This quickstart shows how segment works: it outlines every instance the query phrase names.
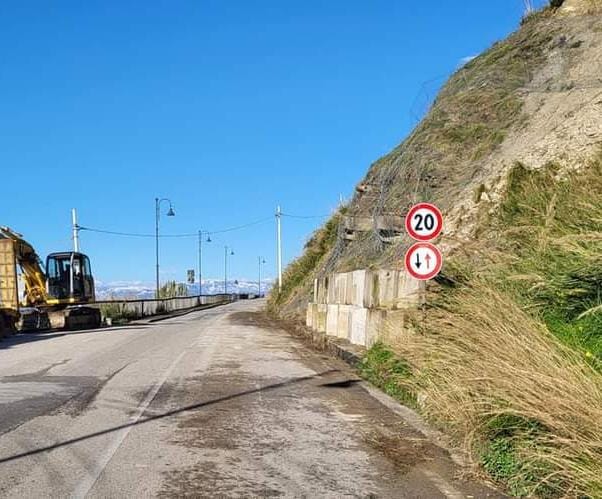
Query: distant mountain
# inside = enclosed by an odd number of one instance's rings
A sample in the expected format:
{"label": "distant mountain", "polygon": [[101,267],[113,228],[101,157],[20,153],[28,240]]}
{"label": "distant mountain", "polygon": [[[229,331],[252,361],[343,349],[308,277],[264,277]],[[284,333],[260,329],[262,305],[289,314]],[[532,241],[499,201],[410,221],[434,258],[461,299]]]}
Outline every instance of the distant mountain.
{"label": "distant mountain", "polygon": [[[150,299],[155,297],[155,289],[154,284],[140,281],[124,281],[104,282],[96,281],[96,296],[98,300],[123,299]],[[258,293],[258,282],[244,279],[228,281],[228,293]],[[217,279],[209,279],[203,280],[202,287],[202,291],[204,295],[220,294],[224,292],[224,281]],[[273,284],[273,280],[262,280],[261,289],[262,294],[270,290]],[[199,288],[197,283],[193,285],[188,285],[188,296],[199,295]]]}

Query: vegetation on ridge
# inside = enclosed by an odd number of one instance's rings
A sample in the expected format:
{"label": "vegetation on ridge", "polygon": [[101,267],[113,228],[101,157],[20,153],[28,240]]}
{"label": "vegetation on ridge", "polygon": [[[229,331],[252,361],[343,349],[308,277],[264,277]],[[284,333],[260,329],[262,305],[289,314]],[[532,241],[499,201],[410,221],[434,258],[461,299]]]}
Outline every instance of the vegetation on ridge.
{"label": "vegetation on ridge", "polygon": [[283,276],[283,285],[280,291],[276,287],[271,291],[268,306],[270,310],[274,311],[283,306],[290,299],[293,292],[298,291],[312,284],[315,276],[315,272],[324,262],[326,256],[336,243],[339,231],[339,226],[342,216],[345,212],[345,208],[341,208],[329,219],[323,227],[317,230],[306,244],[302,255],[291,263],[287,267]]}
{"label": "vegetation on ridge", "polygon": [[[535,76],[552,52],[558,54],[558,40],[571,35],[563,16],[555,17],[551,8],[526,17],[520,30],[458,70],[443,88],[426,117],[405,142],[372,166],[364,183],[368,188],[349,205],[349,216],[366,217],[401,212],[418,198],[434,201],[445,210],[467,191],[476,192],[479,225],[476,239],[459,247],[446,262],[441,280],[431,289],[428,321],[416,320],[412,328],[390,323],[381,340],[366,355],[360,370],[365,377],[407,405],[413,406],[464,443],[475,463],[513,496],[602,498],[602,149],[589,164],[575,163],[572,171],[553,163],[537,170],[519,162],[509,170],[501,202],[487,197],[480,179],[493,175],[490,156],[509,134],[530,126],[523,95],[534,90],[542,95],[567,82],[544,80],[537,89]],[[304,296],[313,278],[336,253],[336,269],[348,269],[351,261],[363,265],[388,265],[404,245],[375,246],[376,235],[358,236],[341,251],[332,226],[317,232],[328,244],[317,244],[286,271],[283,293],[272,298],[272,305],[306,304],[294,297]],[[567,66],[573,62],[571,52],[563,52]],[[599,33],[590,18],[591,29]]]}
{"label": "vegetation on ridge", "polygon": [[[488,236],[454,258],[445,270],[447,286],[440,287],[434,298],[426,327],[418,320],[413,331],[391,323],[385,337],[390,353],[383,355],[383,345],[375,345],[365,358],[363,370],[367,377],[401,400],[422,394],[420,411],[464,440],[473,457],[493,479],[505,485],[513,496],[559,497],[563,496],[600,497],[602,491],[602,150],[590,164],[572,172],[561,172],[554,164],[536,172],[518,164],[510,171],[506,194],[496,216],[488,221],[493,227]],[[393,366],[404,365],[403,377]]]}

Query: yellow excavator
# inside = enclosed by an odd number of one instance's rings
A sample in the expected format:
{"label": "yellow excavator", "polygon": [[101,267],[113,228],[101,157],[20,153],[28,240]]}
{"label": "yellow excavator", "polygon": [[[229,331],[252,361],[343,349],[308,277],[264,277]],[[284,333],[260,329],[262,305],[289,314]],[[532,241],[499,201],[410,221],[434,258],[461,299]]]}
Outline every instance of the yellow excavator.
{"label": "yellow excavator", "polygon": [[[80,252],[51,253],[46,260],[46,271],[34,248],[19,234],[7,227],[0,227],[0,329],[39,330],[54,328],[63,329],[88,328],[99,327],[101,323],[100,310],[90,305],[95,301],[95,288],[89,258]],[[19,303],[18,296],[17,265],[21,270],[25,289],[23,302]]]}

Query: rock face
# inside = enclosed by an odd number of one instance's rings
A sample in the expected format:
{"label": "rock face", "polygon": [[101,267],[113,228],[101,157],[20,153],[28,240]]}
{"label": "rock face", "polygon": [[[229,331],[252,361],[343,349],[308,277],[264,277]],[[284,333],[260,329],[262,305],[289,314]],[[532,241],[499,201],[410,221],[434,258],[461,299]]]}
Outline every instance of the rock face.
{"label": "rock face", "polygon": [[[386,227],[378,221],[403,217],[409,206],[420,201],[435,202],[443,210],[445,218],[444,251],[453,251],[472,241],[482,230],[483,213],[493,213],[504,191],[509,170],[518,162],[533,170],[553,162],[562,170],[575,169],[585,164],[602,143],[602,0],[566,0],[560,9],[539,12],[527,18],[517,32],[460,68],[443,87],[425,117],[405,141],[387,155],[372,164],[350,203],[336,243],[299,288],[298,294],[309,295],[313,279],[327,272],[341,272],[369,268],[394,268],[410,243],[396,225]],[[359,221],[374,221],[367,229]],[[308,300],[292,299],[297,305]]]}
{"label": "rock face", "polygon": [[561,12],[571,14],[577,14],[592,13],[602,9],[602,3],[598,0],[565,0],[560,8]]}

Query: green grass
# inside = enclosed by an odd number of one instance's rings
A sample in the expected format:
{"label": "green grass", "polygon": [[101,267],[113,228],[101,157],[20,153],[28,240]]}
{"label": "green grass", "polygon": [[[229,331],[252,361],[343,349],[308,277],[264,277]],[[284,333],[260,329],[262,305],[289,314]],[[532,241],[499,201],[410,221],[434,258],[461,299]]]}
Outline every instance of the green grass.
{"label": "green grass", "polygon": [[517,164],[510,173],[507,192],[496,229],[501,234],[499,249],[508,256],[494,277],[505,288],[512,292],[523,305],[532,309],[546,324],[551,331],[568,345],[581,351],[596,367],[602,360],[602,239],[602,152],[592,163],[574,173],[560,173],[555,164],[534,172]]}
{"label": "green grass", "polygon": [[412,374],[408,365],[402,360],[396,357],[393,351],[389,349],[382,343],[377,343],[368,350],[359,367],[361,376],[365,379],[381,389],[386,393],[394,398],[411,407],[416,407],[417,403],[417,398],[415,393],[405,385],[405,381],[409,379]]}
{"label": "green grass", "polygon": [[[439,280],[439,293],[430,298],[445,324],[457,319],[459,294],[478,279],[502,293],[516,306],[549,330],[552,334],[598,371],[602,368],[602,150],[592,162],[568,173],[553,164],[535,171],[517,163],[509,174],[507,188],[498,212],[489,219],[492,228],[477,245],[477,251],[469,257],[456,257],[446,264],[445,273]],[[502,405],[502,415],[492,418],[486,407],[471,429],[475,436],[474,456],[491,478],[506,487],[512,496],[562,497],[572,488],[569,477],[578,475],[581,469],[595,469],[588,431],[567,437],[558,429],[544,425],[541,421],[556,421],[548,415],[560,411],[563,403],[570,396],[557,394],[556,398],[539,407],[537,415],[527,419],[514,414],[522,406]],[[416,396],[424,379],[417,379],[408,363],[387,346],[379,343],[370,348],[361,366],[362,376],[406,405],[416,407]],[[462,330],[476,334],[482,324],[468,321]],[[432,416],[437,421],[453,420],[453,416],[440,411]],[[579,452],[580,446],[572,438],[584,438],[591,450]],[[557,466],[575,470],[575,475],[565,471],[562,479],[555,471]],[[554,449],[559,461],[548,459],[549,450]],[[593,480],[583,488],[597,490]],[[565,382],[564,373],[559,372],[556,380]],[[525,377],[537,377],[525,367]],[[421,376],[429,376],[428,370],[421,369]],[[575,393],[580,393],[581,386],[574,385]],[[547,353],[539,352],[543,363]],[[572,447],[572,453],[566,454],[566,447]],[[546,366],[554,372],[554,364]],[[552,438],[556,443],[550,447]]]}
{"label": "green grass", "polygon": [[279,292],[276,288],[271,292],[268,306],[270,310],[274,311],[287,302],[291,295],[310,279],[318,269],[319,265],[327,254],[334,246],[337,240],[339,224],[345,211],[344,207],[327,221],[323,227],[316,231],[305,247],[303,254],[289,265],[284,272],[282,288]]}
{"label": "green grass", "polygon": [[539,485],[540,478],[546,474],[536,469],[530,469],[521,460],[517,442],[510,437],[500,436],[486,442],[480,456],[480,462],[487,473],[497,482],[505,484],[509,493],[514,497],[532,497],[533,490],[537,488],[537,496],[548,498],[558,497],[562,494],[558,493],[555,487]]}
{"label": "green grass", "polygon": [[546,430],[536,421],[528,421],[520,417],[509,415],[496,417],[486,422],[482,444],[478,452],[479,460],[483,468],[497,483],[504,483],[512,496],[519,497],[529,497],[536,489],[538,497],[558,497],[562,492],[566,485],[552,479],[549,483],[540,484],[542,477],[550,474],[550,468],[540,463],[536,463],[523,459],[521,453],[521,447],[534,441],[536,435],[544,435]]}

